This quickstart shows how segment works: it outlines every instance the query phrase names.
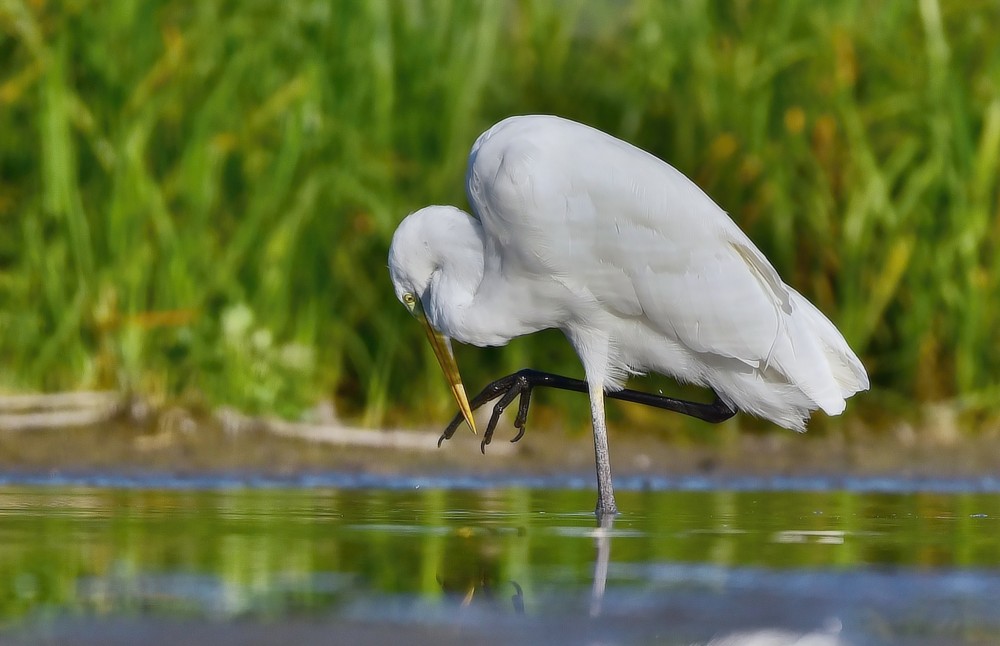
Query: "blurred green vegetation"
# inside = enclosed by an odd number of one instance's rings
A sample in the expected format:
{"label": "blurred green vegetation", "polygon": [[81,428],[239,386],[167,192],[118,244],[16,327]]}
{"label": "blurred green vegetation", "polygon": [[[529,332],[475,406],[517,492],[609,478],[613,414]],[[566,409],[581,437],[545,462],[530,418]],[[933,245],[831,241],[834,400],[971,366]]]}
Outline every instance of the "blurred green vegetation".
{"label": "blurred green vegetation", "polygon": [[[785,277],[836,321],[871,371],[874,392],[864,398],[899,410],[918,402],[947,400],[977,411],[996,412],[1000,401],[998,158],[1000,154],[1000,2],[983,1],[652,2],[412,0],[244,2],[0,0],[0,276],[0,387],[13,391],[108,387],[140,392],[156,401],[178,398],[290,415],[323,398],[369,423],[447,417],[454,406],[418,327],[395,301],[384,265],[393,228],[406,213],[432,202],[465,205],[463,175],[468,148],[482,130],[511,113],[554,113],[596,125],[659,155],[696,180],[749,233]],[[492,377],[525,366],[580,374],[570,347],[547,332],[498,351],[458,351],[466,382],[472,391]]]}

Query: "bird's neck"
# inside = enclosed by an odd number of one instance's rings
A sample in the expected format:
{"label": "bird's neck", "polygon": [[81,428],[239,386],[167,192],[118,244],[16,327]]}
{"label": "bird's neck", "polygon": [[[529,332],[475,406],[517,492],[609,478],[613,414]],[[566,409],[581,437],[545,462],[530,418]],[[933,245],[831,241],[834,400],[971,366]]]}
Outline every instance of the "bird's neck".
{"label": "bird's neck", "polygon": [[426,313],[431,324],[441,332],[463,343],[477,343],[468,337],[466,321],[482,282],[484,273],[484,243],[481,226],[470,217],[470,226],[449,227],[435,239],[428,241],[437,266],[432,276],[429,288],[430,300],[425,305]]}
{"label": "bird's neck", "polygon": [[532,281],[520,281],[502,271],[499,251],[486,247],[480,230],[478,240],[466,239],[460,253],[455,246],[449,247],[449,253],[431,283],[433,317],[429,312],[428,317],[438,330],[459,342],[479,346],[503,346],[513,338],[556,326],[554,321],[532,318],[531,314],[541,310],[534,302],[537,298]]}

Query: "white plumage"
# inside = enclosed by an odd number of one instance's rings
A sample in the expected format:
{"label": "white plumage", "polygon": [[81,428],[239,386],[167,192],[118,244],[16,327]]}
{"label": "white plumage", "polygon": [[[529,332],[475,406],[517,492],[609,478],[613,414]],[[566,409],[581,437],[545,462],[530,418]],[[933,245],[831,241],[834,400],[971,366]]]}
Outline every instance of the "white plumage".
{"label": "white plumage", "polygon": [[821,409],[832,416],[843,412],[847,397],[870,386],[864,367],[833,324],[809,302],[785,283],[757,247],[705,193],[673,167],[636,147],[590,127],[554,116],[521,116],[502,121],[477,138],[469,159],[466,186],[474,217],[452,207],[432,206],[417,211],[403,220],[392,241],[389,266],[398,297],[411,292],[423,302],[429,324],[444,335],[474,345],[501,345],[515,337],[548,328],[562,329],[580,356],[593,392],[620,390],[627,375],[653,371],[713,389],[725,403],[794,430],[803,430],[811,410]]}

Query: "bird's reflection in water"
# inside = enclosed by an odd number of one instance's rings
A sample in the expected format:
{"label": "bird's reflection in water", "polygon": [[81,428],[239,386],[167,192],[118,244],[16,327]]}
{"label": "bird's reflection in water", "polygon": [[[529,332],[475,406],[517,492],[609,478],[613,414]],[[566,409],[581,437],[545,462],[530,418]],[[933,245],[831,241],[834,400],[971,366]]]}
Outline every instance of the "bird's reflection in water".
{"label": "bird's reflection in water", "polygon": [[450,596],[461,599],[460,606],[465,609],[476,603],[484,604],[494,608],[498,607],[505,607],[508,601],[507,595],[510,594],[509,601],[510,607],[516,615],[523,615],[525,611],[524,593],[520,584],[515,581],[498,581],[486,572],[480,572],[478,576],[461,580],[444,579],[438,575],[437,579],[443,590]]}
{"label": "bird's reflection in water", "polygon": [[[471,572],[457,573],[453,572],[445,576],[438,574],[436,580],[447,596],[456,600],[463,609],[475,604],[488,606],[496,609],[511,610],[518,615],[525,615],[525,597],[523,588],[518,582],[504,578],[497,563],[487,559],[477,562]],[[603,516],[598,518],[596,526],[591,534],[594,538],[595,556],[589,610],[590,617],[597,617],[601,615],[608,573],[614,516]]]}
{"label": "bird's reflection in water", "polygon": [[594,532],[596,552],[590,609],[590,617],[596,617],[600,615],[605,591],[610,557],[610,536],[614,521],[614,516],[601,516],[598,521],[598,525]]}

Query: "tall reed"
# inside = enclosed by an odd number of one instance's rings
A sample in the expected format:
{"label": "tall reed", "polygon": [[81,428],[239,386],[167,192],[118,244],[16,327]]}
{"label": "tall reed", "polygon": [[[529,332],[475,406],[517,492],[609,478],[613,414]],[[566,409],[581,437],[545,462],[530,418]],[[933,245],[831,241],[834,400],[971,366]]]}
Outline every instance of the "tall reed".
{"label": "tall reed", "polygon": [[[0,240],[0,384],[9,390],[117,386],[161,399],[179,396],[290,415],[325,397],[371,424],[443,418],[452,406],[419,330],[394,300],[385,269],[386,246],[405,213],[429,203],[464,204],[463,173],[468,148],[480,131],[510,113],[557,113],[603,128],[661,156],[695,179],[756,240],[786,278],[836,320],[872,371],[875,401],[899,404],[946,399],[995,413],[1000,396],[1000,354],[996,339],[1000,282],[998,182],[1000,143],[1000,50],[994,42],[1000,6],[986,0],[898,2],[590,2],[342,1],[296,0],[283,3],[94,2],[48,3],[2,0],[0,10]],[[498,373],[527,365],[580,374],[570,349],[546,334],[499,351],[459,351],[471,389]]]}

